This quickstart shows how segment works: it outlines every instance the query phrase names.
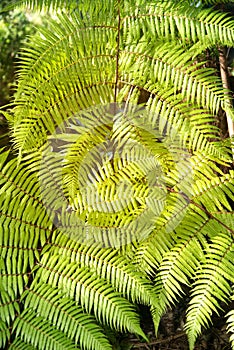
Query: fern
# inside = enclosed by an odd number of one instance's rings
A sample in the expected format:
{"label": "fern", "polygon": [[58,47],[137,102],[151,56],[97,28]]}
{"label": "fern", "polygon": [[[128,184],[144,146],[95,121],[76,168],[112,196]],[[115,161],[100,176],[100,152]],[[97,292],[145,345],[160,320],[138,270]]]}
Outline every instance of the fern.
{"label": "fern", "polygon": [[59,290],[43,283],[38,283],[34,289],[29,289],[25,294],[27,297],[25,301],[25,306],[32,305],[33,309],[41,314],[44,318],[49,320],[52,324],[56,324],[67,337],[75,341],[75,343],[80,343],[81,347],[91,349],[111,349],[111,347],[101,327],[96,323],[95,318],[85,313],[82,308],[77,305],[73,300],[68,298]]}
{"label": "fern", "polygon": [[195,281],[192,293],[192,297],[187,315],[187,323],[186,327],[188,331],[188,335],[190,343],[190,347],[193,348],[197,336],[201,331],[201,326],[206,326],[211,319],[210,316],[214,312],[218,313],[220,308],[219,301],[227,302],[231,295],[231,290],[229,282],[233,283],[232,273],[233,243],[233,237],[227,233],[222,235],[217,234],[208,248],[205,260],[201,263],[201,267],[198,270],[197,281]]}
{"label": "fern", "polygon": [[[232,45],[234,34],[234,21],[232,15],[181,1],[141,1],[103,0],[92,2],[29,0],[14,2],[16,6],[55,11],[62,8],[56,19],[49,20],[49,26],[36,34],[22,52],[19,66],[18,81],[12,109],[5,113],[8,120],[16,157],[12,157],[3,149],[0,155],[0,252],[1,281],[0,347],[8,349],[113,349],[113,340],[107,329],[121,333],[133,333],[147,342],[147,338],[142,329],[137,304],[146,305],[151,310],[156,333],[163,314],[189,291],[190,301],[187,307],[185,328],[191,349],[195,346],[196,338],[211,324],[213,314],[218,314],[224,304],[231,304],[233,279],[233,203],[234,178],[231,143],[221,139],[217,119],[220,109],[234,115],[228,95],[215,69],[207,68],[202,55],[206,49],[222,45]],[[233,333],[233,311],[227,314],[227,331]],[[233,347],[233,334],[230,339]]]}

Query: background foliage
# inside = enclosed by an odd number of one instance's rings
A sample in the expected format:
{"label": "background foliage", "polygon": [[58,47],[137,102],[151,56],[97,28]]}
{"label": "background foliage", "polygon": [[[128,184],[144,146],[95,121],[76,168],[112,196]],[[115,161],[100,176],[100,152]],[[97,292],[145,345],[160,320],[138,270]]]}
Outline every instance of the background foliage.
{"label": "background foliage", "polygon": [[[19,55],[19,52],[23,45],[28,35],[35,33],[35,29],[24,12],[20,11],[8,11],[0,14],[0,43],[1,47],[0,56],[0,107],[8,103],[12,95],[13,89],[12,85],[16,78],[16,67]],[[1,1],[0,7],[0,11],[6,6],[8,2]]]}

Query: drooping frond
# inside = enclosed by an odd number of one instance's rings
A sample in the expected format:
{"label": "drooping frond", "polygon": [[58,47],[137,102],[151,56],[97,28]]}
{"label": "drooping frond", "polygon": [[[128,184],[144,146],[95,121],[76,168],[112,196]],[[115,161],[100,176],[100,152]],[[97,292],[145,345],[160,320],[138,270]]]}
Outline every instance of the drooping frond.
{"label": "drooping frond", "polygon": [[44,318],[48,320],[63,332],[69,338],[75,341],[76,344],[79,343],[82,349],[102,350],[103,349],[112,349],[106,337],[103,333],[103,329],[97,324],[95,318],[88,314],[84,313],[83,309],[75,303],[75,302],[64,295],[61,290],[39,282],[33,289],[26,290],[26,294],[25,307],[32,308]]}
{"label": "drooping frond", "polygon": [[[182,221],[176,229],[176,241],[169,251],[165,244],[163,257],[156,266],[158,266],[155,283],[156,303],[157,307],[153,311],[154,322],[157,331],[159,323],[161,317],[168,307],[174,304],[183,294],[183,289],[186,285],[190,287],[190,283],[197,277],[196,272],[200,265],[200,262],[207,258],[207,254],[204,255],[203,249],[208,248],[206,237],[209,236],[212,238],[217,236],[217,231],[222,231],[225,237],[230,234],[228,243],[233,244],[233,235],[232,214],[228,215],[225,206],[229,206],[225,199],[222,204],[222,198],[225,198],[226,189],[222,189],[223,178],[219,178],[219,188],[220,192],[218,196],[213,198],[217,198],[216,203],[212,203],[213,207],[209,206],[205,208],[201,205],[197,204],[200,196],[196,192],[196,185],[194,184],[195,193],[194,198],[190,198],[190,204],[186,207],[186,211]],[[139,256],[146,262],[154,260],[148,258],[146,251],[142,257],[143,244],[139,248],[137,255],[139,260]],[[152,243],[157,247],[156,239],[158,235],[152,235]],[[146,249],[150,251],[149,244],[151,237],[148,237]],[[214,186],[212,179],[207,184],[208,187]],[[229,188],[231,188],[232,180],[228,179],[230,182]],[[231,264],[229,267],[229,273],[231,273]],[[230,264],[233,259],[229,256]],[[208,262],[203,266],[210,266]],[[167,235],[165,241],[171,236]],[[213,188],[208,194],[212,193]],[[207,203],[210,201],[207,198]],[[142,266],[142,260],[140,262]]]}
{"label": "drooping frond", "polygon": [[81,305],[87,313],[93,312],[98,320],[118,330],[127,330],[133,333],[139,334],[144,337],[144,335],[140,328],[140,323],[132,305],[117,292],[115,290],[111,285],[87,268],[79,267],[79,264],[75,263],[70,263],[68,259],[62,259],[56,255],[49,259],[44,254],[38,274],[38,279],[40,276],[40,280],[53,286],[57,286],[65,292],[67,296],[71,297]]}
{"label": "drooping frond", "polygon": [[[196,222],[191,220],[191,213],[190,216],[190,227],[186,224],[186,229],[180,229],[179,235],[181,238],[177,240],[176,245],[168,252],[164,254],[164,258],[159,267],[155,282],[155,292],[157,299],[157,306],[153,312],[153,317],[156,333],[162,316],[166,311],[168,306],[172,306],[184,293],[183,286],[190,286],[190,282],[194,277],[194,272],[197,268],[201,259],[203,259],[203,255],[202,248],[199,241],[196,237],[191,227]],[[196,231],[199,232],[198,228]],[[181,225],[183,228],[183,223]]]}
{"label": "drooping frond", "polygon": [[79,349],[70,339],[65,336],[63,332],[59,331],[51,324],[47,321],[42,318],[43,317],[38,316],[36,312],[27,310],[16,319],[16,321],[13,326],[16,327],[16,337],[20,335],[22,340],[29,345],[32,344],[35,348],[40,349],[56,349],[61,350],[68,349],[70,350],[75,349]]}
{"label": "drooping frond", "polygon": [[191,296],[192,298],[188,307],[187,316],[186,328],[190,345],[190,349],[193,349],[197,335],[201,333],[202,327],[207,327],[211,320],[211,316],[214,312],[218,313],[221,308],[219,302],[227,302],[231,295],[230,281],[233,285],[234,280],[232,272],[233,270],[234,248],[233,235],[229,234],[229,231],[222,234],[217,233],[215,237],[212,241],[207,250],[206,257],[202,260],[201,265],[198,270]]}

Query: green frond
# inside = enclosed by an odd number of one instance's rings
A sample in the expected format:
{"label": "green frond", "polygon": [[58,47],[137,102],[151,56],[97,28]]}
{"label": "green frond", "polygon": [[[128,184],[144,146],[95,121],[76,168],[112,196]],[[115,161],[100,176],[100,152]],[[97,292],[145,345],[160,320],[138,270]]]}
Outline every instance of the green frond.
{"label": "green frond", "polygon": [[5,347],[8,342],[10,338],[10,331],[6,324],[6,323],[1,320],[0,321],[0,346],[1,348],[5,348]]}
{"label": "green frond", "polygon": [[200,334],[203,327],[207,328],[211,320],[212,313],[218,313],[221,308],[219,303],[221,301],[227,303],[231,293],[231,288],[229,282],[233,283],[233,276],[232,272],[233,268],[234,250],[234,246],[233,237],[227,232],[224,234],[217,234],[215,238],[212,239],[212,243],[208,247],[205,258],[201,262],[201,266],[197,269],[196,281],[192,289],[191,296],[192,297],[187,310],[187,318],[185,326],[190,346],[190,349],[193,349],[197,336]]}
{"label": "green frond", "polygon": [[1,156],[0,183],[1,183],[0,196],[0,209],[1,213],[0,222],[0,241],[1,263],[1,285],[8,293],[13,290],[15,297],[23,292],[24,287],[27,282],[30,275],[30,269],[32,269],[37,259],[39,259],[38,246],[39,242],[44,243],[48,235],[51,231],[51,220],[48,216],[45,208],[40,200],[40,190],[37,183],[35,173],[28,171],[23,165],[17,166],[17,159],[13,159],[4,164],[7,156],[4,152]]}
{"label": "green frond", "polygon": [[[68,117],[94,104],[99,105],[110,101],[113,97],[113,87],[115,80],[115,62],[113,55],[116,44],[116,27],[110,27],[105,24],[97,28],[93,25],[89,27],[84,27],[78,15],[73,13],[72,17],[62,16],[59,24],[55,20],[52,25],[53,32],[45,30],[33,40],[33,45],[25,55],[23,67],[18,89],[17,103],[14,135],[18,143],[26,148],[33,144],[38,146],[42,145],[46,137],[45,129],[51,133]],[[109,45],[95,46],[94,42],[98,42],[98,36]],[[38,75],[38,70],[45,73]],[[38,135],[35,141],[35,134]]]}
{"label": "green frond", "polygon": [[63,8],[65,8],[69,10],[75,9],[77,4],[76,0],[10,0],[9,3],[3,10],[7,11],[11,10],[15,8],[23,8],[28,7],[26,8],[34,10],[36,9],[40,11],[41,10],[57,10]]}
{"label": "green frond", "polygon": [[[199,114],[199,108],[210,109],[211,115],[207,115],[208,119],[221,107],[226,108],[229,104],[220,80],[212,70],[191,64],[198,52],[194,45],[185,54],[183,45],[173,43],[164,45],[157,38],[152,41],[152,35],[148,29],[145,35],[135,42],[128,43],[124,33],[125,29],[129,31],[129,25],[135,32],[137,23],[142,30],[145,25],[143,21],[144,15],[130,17],[131,23],[121,23],[121,31],[118,33],[118,24],[117,11],[113,10],[112,15],[104,16],[105,10],[109,12],[110,8],[104,7],[102,15],[98,12],[99,25],[89,24],[75,12],[68,16],[64,14],[50,24],[50,30],[46,29],[34,38],[22,55],[18,89],[15,100],[15,119],[13,127],[13,134],[17,145],[20,149],[29,151],[42,145],[47,137],[47,132],[51,133],[69,117],[91,106],[113,102],[117,86],[119,99],[123,101],[125,90],[133,87],[136,92],[144,89],[162,100],[166,98],[165,108],[160,111],[173,120],[179,116],[177,109],[185,115],[194,115],[194,108]],[[217,130],[214,126],[198,127],[193,116],[191,135],[195,133],[193,145],[197,147],[206,143],[199,139],[200,134],[205,134],[206,138],[217,136]],[[160,22],[162,17],[159,12],[170,5],[166,2],[155,6],[154,13],[159,13]],[[162,89],[171,91],[171,97],[162,96]],[[119,46],[115,46],[118,35],[123,36]],[[186,103],[178,107],[178,102],[186,98]],[[108,42],[108,45],[98,45],[94,43]],[[116,82],[116,63],[118,63],[118,74]],[[146,20],[154,14],[147,12]],[[179,95],[176,103],[175,94]],[[94,22],[95,15],[90,16]]]}
{"label": "green frond", "polygon": [[[32,9],[57,11],[56,19],[49,19],[48,26],[32,37],[21,54],[18,69],[17,91],[14,96],[12,114],[6,113],[10,127],[12,141],[20,156],[11,159],[8,152],[0,153],[0,344],[2,348],[55,350],[64,349],[107,350],[113,348],[111,334],[131,332],[147,340],[140,326],[140,318],[135,304],[147,305],[151,309],[156,331],[163,313],[183,296],[186,290],[190,290],[191,299],[188,306],[186,328],[191,350],[199,334],[212,320],[212,315],[220,311],[222,303],[230,303],[233,281],[233,239],[234,227],[232,203],[234,199],[234,178],[231,142],[221,140],[217,114],[224,111],[233,117],[227,90],[223,88],[218,70],[207,68],[204,58],[205,50],[234,44],[234,16],[202,6],[205,1],[196,6],[187,1],[104,0],[96,1],[27,0],[14,2],[16,6],[27,6]],[[233,344],[234,316],[232,310],[227,316],[227,326]]]}
{"label": "green frond", "polygon": [[97,324],[95,318],[88,314],[84,313],[83,309],[72,300],[68,298],[58,289],[42,283],[38,283],[34,289],[28,289],[23,297],[26,297],[25,304],[25,308],[31,308],[44,318],[54,325],[66,335],[70,339],[74,341],[75,343],[80,345],[81,349],[100,350],[111,350],[112,348],[106,337],[103,333],[103,329]]}
{"label": "green frond", "polygon": [[[234,33],[233,28],[233,19],[226,14],[212,9],[202,9],[198,7],[192,6],[187,2],[182,2],[166,1],[162,2],[158,1],[154,1],[149,5],[143,1],[142,1],[138,8],[142,10],[135,14],[130,14],[124,18],[124,28],[131,29],[131,35],[125,34],[126,37],[132,37],[138,39],[140,36],[140,32],[139,27],[141,27],[144,33],[150,33],[152,37],[163,37],[168,40],[180,37],[184,42],[188,41],[193,42],[200,41],[204,41],[211,44],[217,44],[222,42],[230,46],[232,45]],[[132,26],[135,21],[137,26],[136,30],[132,30]]]}
{"label": "green frond", "polygon": [[[201,67],[202,63],[191,65],[191,60],[195,60],[196,55],[193,49],[185,51],[183,45],[179,45],[174,41],[169,43],[154,41],[151,36],[147,35],[140,40],[143,41],[136,45],[126,46],[120,56],[120,72],[123,72],[124,79],[127,80],[128,74],[131,84],[145,88],[151,93],[156,94],[164,90],[169,103],[169,92],[171,89],[171,99],[170,104],[177,106],[178,101],[188,100],[180,107],[194,113],[188,106],[194,103],[194,106],[201,107],[205,109],[209,108],[211,112],[216,113],[221,105],[229,105],[227,98],[224,93],[222,83],[220,78],[218,78],[215,70]],[[142,82],[142,76],[144,76],[144,80]]]}
{"label": "green frond", "polygon": [[35,350],[37,349],[33,346],[24,342],[24,341],[18,338],[17,337],[14,341],[9,347],[10,350]]}
{"label": "green frond", "polygon": [[[154,290],[156,295],[156,307],[153,311],[153,317],[156,333],[162,316],[166,312],[167,308],[172,306],[184,293],[183,289],[185,285],[190,286],[190,282],[194,277],[194,273],[198,266],[200,261],[204,258],[204,256],[201,245],[194,233],[194,227],[195,221],[192,221],[190,215],[190,222],[187,221],[185,226],[182,221],[174,247],[168,252],[164,254],[164,257],[157,271]],[[199,232],[198,227],[195,233]]]}
{"label": "green frond", "polygon": [[234,197],[233,195],[234,185],[234,174],[232,170],[228,174],[221,177],[215,177],[211,180],[199,180],[193,183],[193,189],[194,197],[193,202],[199,205],[205,205],[206,210],[211,213],[218,210],[223,211],[221,210],[226,209],[229,211],[233,211],[229,203],[228,199],[229,197],[232,201]]}
{"label": "green frond", "polygon": [[56,329],[57,328],[43,318],[37,315],[37,313],[29,309],[20,314],[14,323],[13,328],[16,333],[16,337],[20,337],[20,339],[27,343],[32,345],[38,349],[52,350],[56,349],[60,350],[69,349],[67,350],[80,349],[73,342],[64,335],[64,333]]}
{"label": "green frond", "polygon": [[110,248],[100,249],[100,245],[92,245],[92,246],[81,244],[58,232],[55,232],[50,247],[52,248],[45,247],[45,251],[52,256],[58,254],[62,257],[69,257],[73,263],[73,261],[79,263],[81,267],[88,267],[94,270],[98,276],[105,279],[114,286],[115,289],[131,301],[147,305],[150,305],[154,303],[154,295],[152,292],[152,285],[144,272],[139,272],[137,269],[137,265],[133,265],[126,255]]}
{"label": "green frond", "polygon": [[[187,103],[181,102],[181,95],[175,96],[173,89],[164,93],[152,90],[157,95],[150,99],[147,107],[152,115],[156,114],[160,116],[159,119],[166,120],[170,126],[171,130],[175,132],[175,130],[182,135],[181,141],[186,145],[187,149],[196,152],[196,151],[215,156],[221,159],[228,159],[227,152],[223,149],[219,148],[217,142],[210,142],[211,139],[215,139],[217,136],[217,128],[208,123],[214,123],[214,116],[208,111],[198,108],[195,104],[193,110]],[[202,115],[203,123],[202,127],[198,120],[198,115]]]}
{"label": "green frond", "polygon": [[8,325],[10,325],[12,320],[14,320],[16,316],[17,315],[15,314],[20,312],[18,301],[15,297],[13,290],[8,289],[7,291],[3,289],[3,286],[0,286],[1,290],[0,302],[0,306],[1,314],[0,312],[1,317],[1,321],[5,322]]}
{"label": "green frond", "polygon": [[148,275],[154,277],[158,267],[162,260],[165,253],[167,253],[173,246],[174,241],[171,232],[167,232],[165,229],[165,220],[159,228],[154,230],[149,236],[148,238],[139,244],[134,255],[133,262],[137,268],[141,271],[145,271]]}
{"label": "green frond", "polygon": [[141,335],[145,338],[144,334],[141,329],[138,316],[134,309],[134,306],[112,287],[105,279],[101,278],[92,271],[86,267],[80,267],[78,263],[71,262],[66,258],[61,258],[60,255],[54,255],[49,259],[46,253],[43,255],[35,281],[39,278],[42,282],[50,284],[51,286],[61,288],[66,294],[68,296],[78,302],[86,312],[90,313],[92,312],[99,321],[112,327],[117,330],[124,331],[128,330],[129,332]]}

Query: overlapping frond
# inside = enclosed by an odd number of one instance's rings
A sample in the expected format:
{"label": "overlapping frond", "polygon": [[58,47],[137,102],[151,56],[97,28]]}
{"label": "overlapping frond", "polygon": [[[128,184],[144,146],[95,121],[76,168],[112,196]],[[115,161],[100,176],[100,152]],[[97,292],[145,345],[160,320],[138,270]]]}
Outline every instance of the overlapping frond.
{"label": "overlapping frond", "polygon": [[152,292],[152,284],[146,277],[144,273],[139,272],[136,265],[132,265],[131,260],[127,258],[128,257],[111,248],[101,249],[99,245],[86,246],[88,245],[78,243],[74,240],[69,239],[66,235],[57,232],[54,236],[51,243],[51,248],[48,252],[51,256],[58,254],[65,257],[69,257],[71,261],[75,261],[79,263],[81,267],[88,267],[92,269],[101,277],[106,279],[110,283],[122,294],[134,302],[137,302],[148,305],[153,305],[154,295]]}
{"label": "overlapping frond", "polygon": [[[14,321],[15,326],[20,332],[19,346],[28,348],[31,344],[42,349],[45,345],[42,339],[44,332],[48,329],[46,337],[46,348],[51,349],[66,347],[76,348],[78,342],[83,349],[111,349],[110,344],[103,334],[102,328],[96,324],[95,319],[85,313],[93,311],[98,320],[109,324],[120,331],[126,329],[144,336],[140,328],[139,321],[133,307],[122,295],[134,301],[142,302],[149,305],[153,299],[150,282],[144,275],[134,271],[128,261],[110,249],[101,251],[99,246],[91,252],[91,247],[87,253],[87,246],[81,246],[67,237],[58,232],[58,237],[54,234],[55,241],[51,241],[51,260],[47,261],[48,249],[45,245],[45,252],[40,259],[39,247],[44,245],[52,233],[51,220],[48,216],[52,207],[45,206],[41,197],[40,183],[34,173],[26,168],[31,159],[25,159],[25,165],[17,165],[17,159],[6,162],[8,154],[4,153],[0,156],[2,161],[1,178],[1,207],[2,211],[1,254],[1,309],[2,321],[6,323],[6,327],[2,322],[2,341],[4,345],[9,337],[8,326]],[[43,281],[48,282],[53,286],[57,286],[56,281],[62,264],[59,245],[64,247],[63,251],[67,267],[67,273],[61,275],[60,280],[65,280],[63,289],[59,283],[61,290],[60,295],[55,297],[56,308],[52,302],[55,289],[46,284],[42,286],[43,292],[40,297],[38,290],[39,286],[35,283],[35,291],[36,299],[28,297],[25,303],[25,312],[22,318],[15,316],[20,312],[19,305],[19,298],[28,283],[28,277],[36,264],[42,266],[36,274],[34,283],[43,271]],[[50,295],[48,301],[52,308],[46,316],[40,309],[40,317],[36,318],[29,309],[34,309],[38,312],[40,308],[38,304],[45,305],[45,294],[47,288]],[[70,305],[67,315],[71,319],[63,318],[57,321],[56,329],[48,324],[55,324],[53,312],[65,308]],[[62,333],[67,322],[73,322],[73,326],[68,333],[68,338],[74,339],[75,343],[63,339],[60,343]],[[64,295],[62,291],[71,297],[69,305],[68,298],[64,306]],[[40,328],[41,336],[37,338],[35,331]],[[12,211],[7,210],[8,204],[13,202]],[[84,309],[78,306],[74,301],[80,301]],[[107,266],[99,264],[103,258]],[[55,258],[58,248],[58,260],[56,265]],[[65,288],[65,284],[70,280],[70,287]],[[40,169],[40,165],[34,164],[36,170]],[[110,274],[111,269],[116,269],[116,273]],[[81,333],[77,332],[77,327],[81,328]],[[34,289],[26,294],[32,295]],[[74,253],[78,249],[74,260]],[[75,244],[74,250],[70,247]],[[78,299],[83,292],[83,297]],[[85,332],[91,332],[88,336]]]}

